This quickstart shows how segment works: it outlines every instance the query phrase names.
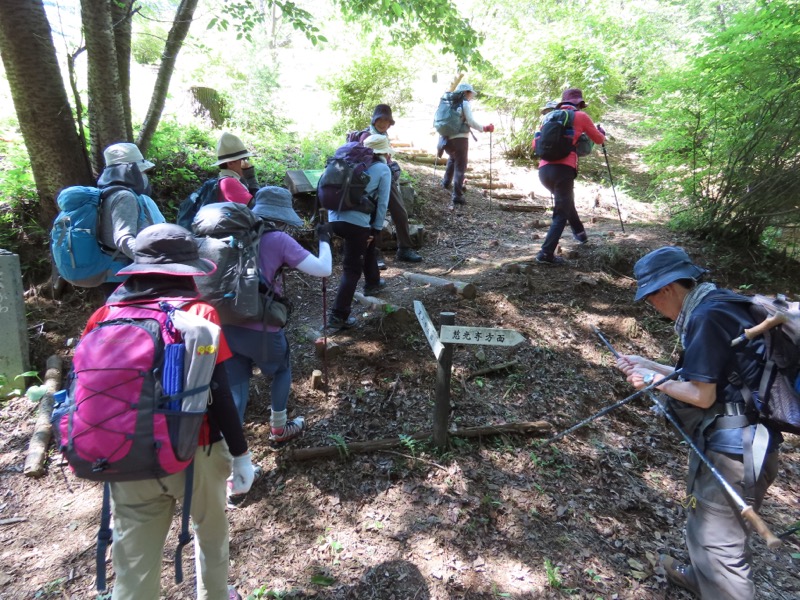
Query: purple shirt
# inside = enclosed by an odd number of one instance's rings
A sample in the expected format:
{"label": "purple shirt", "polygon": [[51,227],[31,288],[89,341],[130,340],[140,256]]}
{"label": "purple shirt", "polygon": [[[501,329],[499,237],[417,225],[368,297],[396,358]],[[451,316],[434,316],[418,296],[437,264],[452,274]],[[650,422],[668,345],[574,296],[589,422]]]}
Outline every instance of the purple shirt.
{"label": "purple shirt", "polygon": [[[259,269],[264,279],[272,284],[276,293],[283,295],[283,282],[280,276],[275,281],[275,275],[280,268],[285,265],[294,270],[310,253],[289,235],[280,231],[272,231],[264,234],[261,239],[259,246]],[[281,328],[274,326],[264,326],[259,323],[247,323],[241,325],[250,329],[274,332],[280,331]]]}

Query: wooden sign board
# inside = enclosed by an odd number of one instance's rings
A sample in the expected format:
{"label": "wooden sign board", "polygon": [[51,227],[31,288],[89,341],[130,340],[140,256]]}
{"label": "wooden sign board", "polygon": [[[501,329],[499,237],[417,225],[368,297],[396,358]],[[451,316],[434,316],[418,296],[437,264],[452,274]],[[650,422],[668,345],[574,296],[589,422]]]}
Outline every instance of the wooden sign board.
{"label": "wooden sign board", "polygon": [[435,328],[423,304],[419,301],[414,300],[414,308],[415,314],[427,339],[436,359],[439,359],[444,348],[438,336]]}
{"label": "wooden sign board", "polygon": [[494,328],[460,326],[454,325],[453,326],[443,325],[441,328],[440,341],[446,343],[503,346],[513,346],[525,340],[524,336],[515,330]]}

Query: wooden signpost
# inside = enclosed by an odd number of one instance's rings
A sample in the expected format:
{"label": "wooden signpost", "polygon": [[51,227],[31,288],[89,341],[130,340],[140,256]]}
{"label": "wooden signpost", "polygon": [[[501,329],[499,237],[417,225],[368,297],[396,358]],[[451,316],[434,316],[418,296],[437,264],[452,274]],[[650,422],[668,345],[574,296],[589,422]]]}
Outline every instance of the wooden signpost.
{"label": "wooden signpost", "polygon": [[507,329],[461,326],[455,326],[455,312],[440,312],[441,335],[438,334],[423,304],[419,301],[414,301],[414,312],[438,363],[435,391],[435,402],[433,420],[433,442],[439,449],[446,449],[448,442],[448,420],[450,408],[450,385],[453,349],[453,344],[471,344],[505,346],[514,346],[525,339],[518,331]]}

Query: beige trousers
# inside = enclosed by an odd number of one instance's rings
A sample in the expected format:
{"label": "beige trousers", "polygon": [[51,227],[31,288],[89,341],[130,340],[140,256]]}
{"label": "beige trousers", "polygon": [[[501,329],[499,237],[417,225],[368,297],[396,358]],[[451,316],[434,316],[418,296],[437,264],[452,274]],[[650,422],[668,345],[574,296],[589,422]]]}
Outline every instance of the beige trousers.
{"label": "beige trousers", "polygon": [[[173,519],[177,502],[184,497],[185,474],[181,472],[162,479],[111,484],[112,513],[114,518],[112,550],[115,575],[112,600],[158,600],[165,541]],[[232,458],[225,442],[220,440],[209,447],[198,448],[195,457],[191,513],[195,545],[197,599],[202,600],[228,600],[229,531],[226,513],[226,481],[231,472]]]}

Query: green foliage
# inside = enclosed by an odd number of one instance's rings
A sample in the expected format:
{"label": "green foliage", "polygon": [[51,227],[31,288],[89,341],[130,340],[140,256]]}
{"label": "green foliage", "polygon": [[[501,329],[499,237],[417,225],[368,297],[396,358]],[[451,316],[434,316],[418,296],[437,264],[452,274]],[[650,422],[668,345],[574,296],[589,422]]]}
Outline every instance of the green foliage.
{"label": "green foliage", "polygon": [[252,133],[259,132],[263,135],[282,131],[287,127],[288,121],[279,115],[279,109],[274,101],[276,88],[280,87],[278,70],[276,66],[259,62],[255,63],[251,71],[245,74],[239,74],[230,91],[227,95],[230,106],[230,115],[226,122],[231,126]]}
{"label": "green foliage", "polygon": [[397,61],[384,50],[379,49],[357,60],[341,74],[319,83],[333,95],[332,109],[342,117],[334,128],[335,132],[341,134],[351,130],[363,129],[369,124],[374,107],[378,104],[385,103],[392,106],[394,117],[402,115],[405,108],[413,98],[407,82],[413,75],[411,67],[402,61]]}
{"label": "green foliage", "polygon": [[773,245],[795,244],[800,218],[796,200],[800,191],[800,108],[795,100],[800,88],[800,55],[797,44],[800,34],[796,0],[776,0],[731,17],[726,28],[709,38],[698,48],[685,68],[678,69],[660,81],[650,100],[649,111],[653,116],[650,126],[661,133],[661,139],[647,150],[646,157],[652,169],[659,174],[660,195],[673,209],[677,225],[712,239],[734,239],[739,247],[753,246],[767,241]]}
{"label": "green foliage", "polygon": [[161,58],[167,37],[167,33],[166,29],[153,20],[140,18],[135,20],[135,26],[131,41],[131,53],[134,59],[138,64],[145,65],[156,65],[160,63]]}
{"label": "green foliage", "polygon": [[545,570],[548,586],[554,589],[560,589],[563,587],[563,583],[559,567],[554,565],[549,559],[545,559]]}
{"label": "green foliage", "polygon": [[455,4],[450,0],[336,0],[347,20],[358,21],[365,30],[381,30],[389,35],[393,43],[408,49],[430,41],[441,46],[442,54],[451,53],[455,56],[460,68],[471,65],[475,68],[485,68],[486,64],[478,49],[485,37],[474,29],[470,20],[461,16]]}
{"label": "green foliage", "polygon": [[253,33],[257,26],[265,23],[266,19],[271,17],[271,13],[268,9],[274,6],[278,8],[283,19],[289,22],[295,30],[300,31],[315,46],[319,43],[327,41],[314,23],[314,16],[290,0],[269,0],[263,3],[252,0],[228,0],[222,4],[222,16],[212,18],[208,25],[208,29],[217,28],[225,31],[231,28],[237,32],[237,39],[246,39],[253,42]]}

